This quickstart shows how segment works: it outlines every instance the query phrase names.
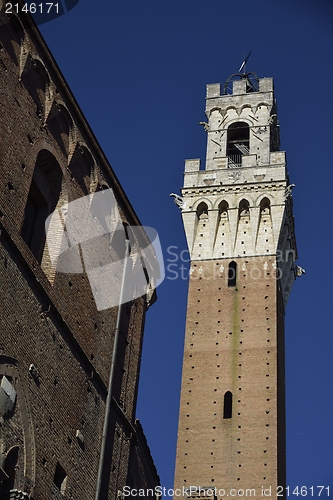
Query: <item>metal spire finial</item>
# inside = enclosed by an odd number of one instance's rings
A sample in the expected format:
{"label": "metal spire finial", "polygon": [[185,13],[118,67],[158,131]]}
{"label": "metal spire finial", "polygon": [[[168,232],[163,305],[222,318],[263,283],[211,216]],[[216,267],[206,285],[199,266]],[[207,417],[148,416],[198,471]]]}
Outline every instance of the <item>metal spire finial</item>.
{"label": "metal spire finial", "polygon": [[238,73],[240,73],[244,68],[243,72],[244,76],[246,72],[246,64],[252,52],[252,49],[246,57],[244,52],[244,60],[240,68],[239,69]]}

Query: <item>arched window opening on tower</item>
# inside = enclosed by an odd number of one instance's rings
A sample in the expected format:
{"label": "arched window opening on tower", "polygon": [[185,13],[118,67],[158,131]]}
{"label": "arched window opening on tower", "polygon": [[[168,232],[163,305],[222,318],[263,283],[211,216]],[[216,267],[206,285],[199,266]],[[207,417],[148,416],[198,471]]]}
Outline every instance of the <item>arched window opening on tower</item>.
{"label": "arched window opening on tower", "polygon": [[229,167],[242,164],[242,155],[248,155],[250,146],[249,143],[249,139],[250,135],[249,130],[249,125],[244,122],[237,122],[232,124],[228,127],[227,138],[227,154],[229,161]]}
{"label": "arched window opening on tower", "polygon": [[229,391],[227,391],[224,395],[223,417],[225,419],[231,419],[232,417],[232,393]]}
{"label": "arched window opening on tower", "polygon": [[227,212],[229,207],[228,203],[224,200],[219,204],[218,210],[219,208],[219,215],[223,217],[227,217]]}
{"label": "arched window opening on tower", "polygon": [[229,263],[228,272],[228,287],[236,287],[236,281],[237,267],[237,263],[233,261]]}
{"label": "arched window opening on tower", "polygon": [[245,216],[249,216],[249,202],[246,200],[244,199],[243,198],[239,204],[239,216],[240,218]]}
{"label": "arched window opening on tower", "polygon": [[264,214],[269,214],[270,212],[270,200],[266,197],[262,199],[260,203],[260,212]]}
{"label": "arched window opening on tower", "polygon": [[208,217],[208,207],[206,203],[202,202],[198,205],[197,210],[197,215],[199,219]]}

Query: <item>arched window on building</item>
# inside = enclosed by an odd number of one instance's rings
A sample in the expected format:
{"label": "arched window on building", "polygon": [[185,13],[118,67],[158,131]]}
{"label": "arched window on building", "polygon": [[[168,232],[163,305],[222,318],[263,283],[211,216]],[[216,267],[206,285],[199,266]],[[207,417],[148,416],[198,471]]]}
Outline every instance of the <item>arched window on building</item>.
{"label": "arched window on building", "polygon": [[246,199],[242,199],[239,204],[239,218],[244,217],[249,217],[249,203]]}
{"label": "arched window on building", "polygon": [[27,58],[21,80],[22,83],[30,94],[36,106],[37,115],[44,120],[47,101],[51,100],[50,94],[51,90],[50,79],[45,67],[39,59],[33,59],[30,54]]}
{"label": "arched window on building", "polygon": [[227,136],[227,155],[229,159],[229,166],[242,164],[242,156],[249,154],[250,147],[249,140],[250,136],[249,129],[249,125],[244,122],[237,122],[232,124],[228,127]]}
{"label": "arched window on building", "polygon": [[228,203],[225,200],[220,203],[218,208],[219,212],[220,218],[222,217],[227,218],[227,212],[229,207]]}
{"label": "arched window on building", "polygon": [[237,269],[237,263],[233,261],[229,263],[228,272],[228,287],[236,287]]}
{"label": "arched window on building", "polygon": [[270,212],[270,200],[266,197],[262,199],[260,203],[260,212],[266,215],[268,215]]}
{"label": "arched window on building", "polygon": [[223,417],[225,419],[231,419],[232,417],[232,393],[229,391],[227,391],[224,395]]}
{"label": "arched window on building", "polygon": [[46,200],[35,181],[32,180],[25,209],[24,222],[22,228],[21,235],[40,263],[45,242],[45,221],[48,215],[48,205]]}
{"label": "arched window on building", "polygon": [[73,156],[69,165],[69,169],[72,175],[72,178],[78,183],[82,190],[85,195],[89,195],[92,191],[91,189],[92,187],[97,191],[104,189],[109,189],[108,185],[103,186],[102,184],[93,186],[91,186],[92,182],[92,175],[94,171],[94,160],[87,148],[83,146],[77,145],[74,152]]}
{"label": "arched window on building", "polygon": [[208,207],[206,203],[202,202],[198,205],[197,210],[197,215],[199,219],[202,218],[207,218],[208,216]]}
{"label": "arched window on building", "polygon": [[2,38],[2,42],[4,42],[4,46],[7,51],[12,59],[15,65],[18,66],[20,62],[21,53],[24,43],[24,30],[22,25],[18,18],[14,14],[8,15],[9,22],[9,26],[3,25],[0,27],[7,32],[5,38],[6,39]]}
{"label": "arched window on building", "polygon": [[43,150],[38,154],[30,188],[26,204],[22,228],[21,235],[39,262],[43,261],[42,260],[46,237],[45,228],[45,222],[48,216],[53,212],[56,207],[60,197],[62,185],[62,171],[54,156],[48,150]]}
{"label": "arched window on building", "polygon": [[73,126],[73,121],[67,109],[61,104],[54,102],[49,113],[47,121],[47,125],[49,132],[54,138],[63,152],[67,158],[69,153],[71,142],[71,138]]}

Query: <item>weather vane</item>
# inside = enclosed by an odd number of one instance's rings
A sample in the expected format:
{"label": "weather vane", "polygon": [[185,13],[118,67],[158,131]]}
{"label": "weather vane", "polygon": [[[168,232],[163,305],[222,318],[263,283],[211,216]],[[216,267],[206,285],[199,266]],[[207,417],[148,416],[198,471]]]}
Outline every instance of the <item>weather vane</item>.
{"label": "weather vane", "polygon": [[252,49],[246,57],[244,52],[244,60],[241,66],[238,71],[239,74],[242,70],[243,68],[243,73],[245,76],[246,70],[246,64],[252,52]]}

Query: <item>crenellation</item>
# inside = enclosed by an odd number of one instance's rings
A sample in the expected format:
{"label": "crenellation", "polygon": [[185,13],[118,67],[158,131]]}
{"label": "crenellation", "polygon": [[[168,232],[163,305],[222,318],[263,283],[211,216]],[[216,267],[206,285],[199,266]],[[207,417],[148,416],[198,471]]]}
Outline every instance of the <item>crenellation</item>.
{"label": "crenellation", "polygon": [[273,78],[271,77],[267,77],[269,78],[260,78],[259,81],[259,91],[262,92],[272,92],[274,91]]}
{"label": "crenellation", "polygon": [[200,166],[201,160],[199,159],[187,159],[189,160],[185,160],[185,172],[195,172],[200,170]]}
{"label": "crenellation", "polygon": [[215,83],[217,84],[207,84],[206,89],[206,98],[212,98],[219,97],[221,93],[221,87],[220,83]]}
{"label": "crenellation", "polygon": [[241,79],[243,80],[237,80],[233,81],[232,95],[235,96],[235,95],[239,95],[246,94],[246,85],[247,83],[245,79]]}

